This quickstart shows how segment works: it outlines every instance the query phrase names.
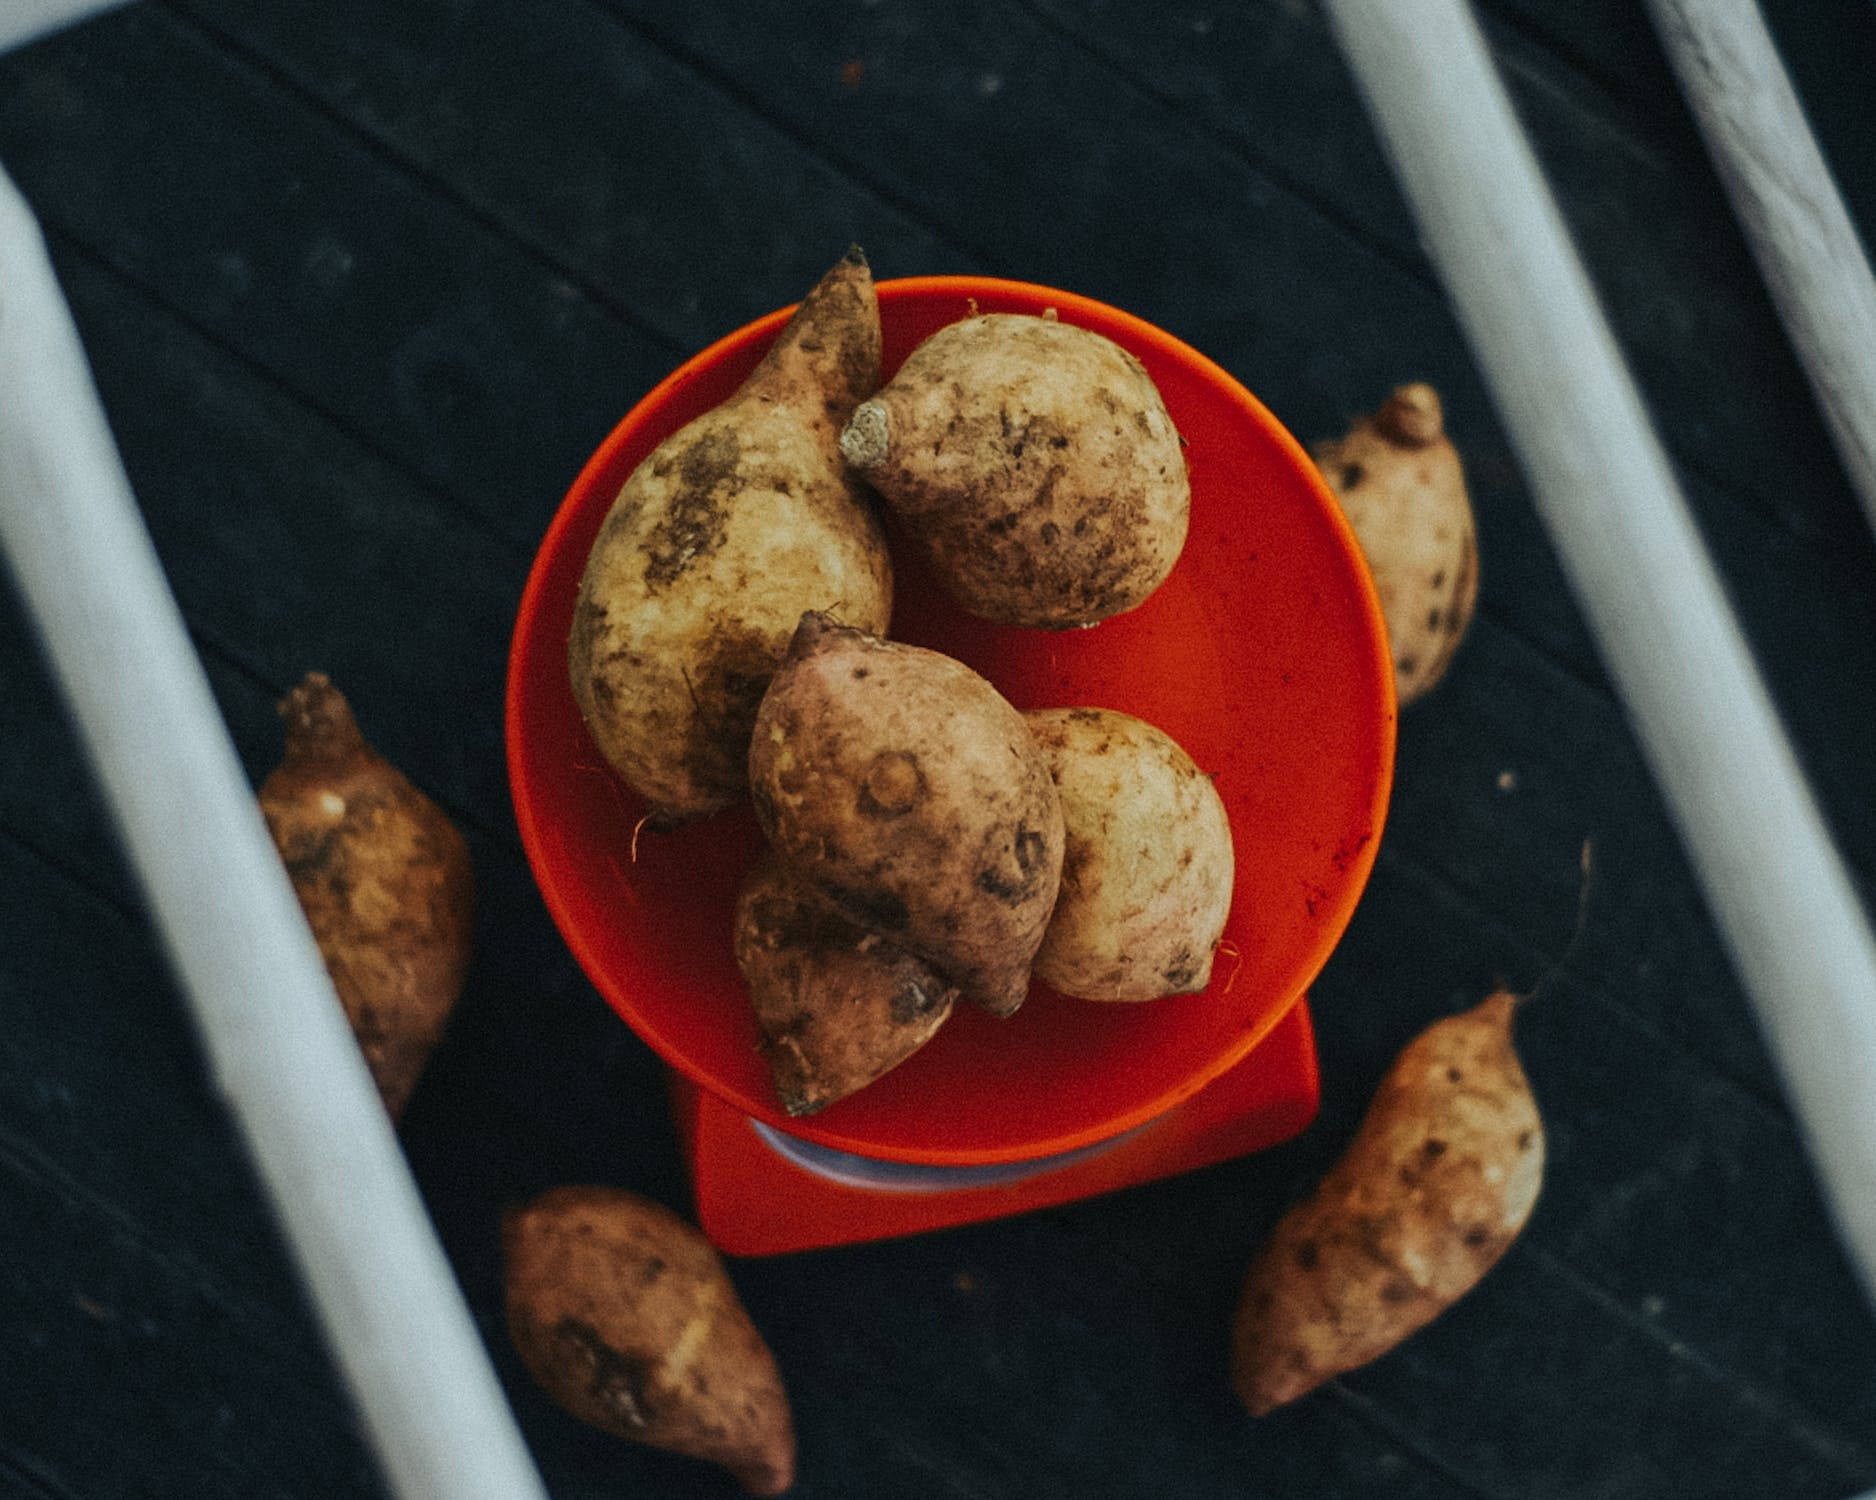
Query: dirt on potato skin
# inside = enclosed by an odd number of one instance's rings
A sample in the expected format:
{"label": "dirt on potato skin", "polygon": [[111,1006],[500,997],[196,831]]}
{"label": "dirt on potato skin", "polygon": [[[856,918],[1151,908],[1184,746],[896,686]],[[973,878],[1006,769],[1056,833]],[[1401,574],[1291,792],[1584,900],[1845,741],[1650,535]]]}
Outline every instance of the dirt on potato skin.
{"label": "dirt on potato skin", "polygon": [[1541,1188],[1545,1156],[1543,1121],[1512,1042],[1517,996],[1501,989],[1471,1009],[1433,1023],[1404,1048],[1384,1076],[1349,1146],[1312,1195],[1286,1212],[1245,1273],[1231,1333],[1232,1380],[1241,1402],[1260,1416],[1387,1352],[1464,1296],[1506,1252],[1527,1223]]}
{"label": "dirt on potato skin", "polygon": [[1432,386],[1419,381],[1398,387],[1376,412],[1354,424],[1344,436],[1311,444],[1310,454],[1348,520],[1367,561],[1386,625],[1399,705],[1403,707],[1426,695],[1448,671],[1475,611],[1480,578],[1476,525],[1459,453],[1445,431],[1441,400]]}
{"label": "dirt on potato skin", "polygon": [[364,739],[347,701],[323,673],[310,673],[278,705],[287,730],[283,760],[258,789],[258,804],[386,1110],[398,1121],[432,1052],[441,1040],[466,978],[473,946],[474,886],[470,854],[462,835],[444,813]]}
{"label": "dirt on potato skin", "polygon": [[936,1033],[957,999],[957,989],[916,956],[844,917],[807,885],[793,879],[770,853],[754,865],[739,894],[735,922],[735,954],[758,1022],[759,1042],[785,1110],[795,1117],[814,1113],[866,1086],[906,1059]]}
{"label": "dirt on potato skin", "polygon": [[748,742],[756,706],[805,609],[838,609],[857,624],[883,631],[891,618],[892,565],[873,497],[842,465],[838,446],[839,424],[877,383],[880,341],[876,298],[864,258],[853,252],[814,288],[738,393],[665,439],[629,476],[597,532],[583,574],[567,644],[569,681],[595,746],[611,768],[648,803],[650,826],[668,829],[728,807],[745,793]]}
{"label": "dirt on potato skin", "polygon": [[505,1316],[510,1339],[530,1375],[569,1413],[602,1431],[723,1466],[753,1495],[779,1495],[794,1483],[796,1448],[791,1409],[774,1357],[738,1298],[721,1259],[698,1229],[660,1204],[616,1187],[576,1185],[554,1188],[506,1214],[502,1226]]}
{"label": "dirt on potato skin", "polygon": [[1057,787],[1064,813],[1066,838],[1061,889],[1035,967],[1037,975],[1059,992],[1095,1002],[1142,1002],[1205,989],[1232,906],[1236,865],[1230,819],[1213,781],[1167,733],[1135,716],[1104,708],[1035,709],[1024,715]]}
{"label": "dirt on potato skin", "polygon": [[977,1003],[1002,1015],[1015,1010],[1027,993],[1029,968],[1059,887],[1063,834],[1059,801],[1022,718],[983,678],[949,657],[840,626],[823,616],[808,616],[763,702],[751,746],[750,773],[757,817],[781,859],[848,919],[916,953]]}
{"label": "dirt on potato skin", "polygon": [[1138,606],[1165,580],[1183,550],[1189,517],[1189,487],[1181,441],[1148,374],[1135,357],[1097,334],[1043,317],[988,313],[947,326],[914,350],[890,383],[858,411],[843,438],[843,450],[930,558],[941,581],[967,611],[1001,623],[1059,629],[1088,625]]}

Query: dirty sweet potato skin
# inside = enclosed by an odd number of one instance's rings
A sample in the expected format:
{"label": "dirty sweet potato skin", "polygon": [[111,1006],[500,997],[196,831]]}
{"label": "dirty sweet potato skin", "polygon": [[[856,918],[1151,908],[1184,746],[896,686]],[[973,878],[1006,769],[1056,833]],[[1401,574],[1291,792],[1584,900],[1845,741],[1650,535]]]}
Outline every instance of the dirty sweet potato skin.
{"label": "dirty sweet potato skin", "polygon": [[444,1030],[462,989],[472,951],[473,877],[467,844],[443,812],[364,740],[348,702],[324,674],[311,673],[279,703],[286,731],[283,761],[261,784],[258,803],[388,1113],[397,1121]]}
{"label": "dirty sweet potato skin", "polygon": [[727,1468],[751,1495],[779,1495],[793,1484],[796,1454],[791,1410],[774,1357],[740,1302],[719,1256],[699,1231],[662,1205],[624,1190],[593,1185],[555,1188],[506,1216],[503,1226],[506,1320],[511,1341],[531,1374],[560,1405],[584,1422],[618,1436],[715,1463]]}
{"label": "dirty sweet potato skin", "polygon": [[1470,1290],[1512,1244],[1532,1212],[1541,1185],[1545,1150],[1543,1123],[1511,1040],[1516,997],[1501,990],[1470,1010],[1432,1024],[1404,1049],[1384,1077],[1349,1147],[1312,1196],[1286,1213],[1246,1273],[1232,1333],[1232,1378],[1239,1397],[1252,1414],[1261,1415],[1309,1392],[1328,1379],[1373,1360],[1428,1323]]}
{"label": "dirty sweet potato skin", "polygon": [[1091,1000],[1142,1001],[1206,989],[1231,906],[1236,865],[1229,819],[1214,783],[1169,735],[1137,717],[1109,709],[1082,707],[1030,710],[1025,716],[1058,789],[1066,825],[1062,888],[1034,965],[1037,976],[1060,993]]}
{"label": "dirty sweet potato skin", "polygon": [[945,326],[915,349],[885,388],[858,409],[841,437],[846,459],[880,492],[908,535],[926,551],[939,578],[965,610],[999,623],[1050,628],[1084,626],[1137,607],[1164,581],[1184,548],[1191,497],[1182,444],[1157,388],[1138,359],[1100,334],[1047,317],[985,313]]}
{"label": "dirty sweet potato skin", "polygon": [[1425,695],[1444,676],[1469,625],[1476,603],[1479,578],[1476,526],[1460,457],[1445,431],[1442,403],[1433,387],[1417,381],[1397,388],[1378,411],[1354,425],[1343,438],[1313,444],[1310,451],[1349,521],[1369,566],[1387,629],[1398,700],[1403,706]]}
{"label": "dirty sweet potato skin", "polygon": [[878,383],[880,338],[876,298],[864,258],[849,256],[817,285],[738,393],[661,443],[630,475],[594,539],[577,597],[568,646],[569,683],[596,745],[614,770],[650,803],[653,826],[670,827],[731,805],[745,790],[747,747],[755,709],[804,609],[833,609],[865,628],[884,631],[890,619],[893,569],[873,501],[841,463],[839,425]]}
{"label": "dirty sweet potato skin", "polygon": [[1019,1008],[1059,888],[1064,832],[1059,798],[1023,717],[981,676],[949,656],[842,627],[823,614],[808,614],[759,709],[750,754],[751,791],[757,817],[781,861],[845,917],[924,959],[971,999],[1000,1016]]}
{"label": "dirty sweet potato skin", "polygon": [[850,922],[791,876],[767,853],[754,865],[739,895],[735,918],[734,950],[757,1019],[760,1042],[785,1110],[795,1117],[814,1113],[862,1088],[902,1062],[936,1034],[952,1008],[958,991],[926,963],[885,939]]}

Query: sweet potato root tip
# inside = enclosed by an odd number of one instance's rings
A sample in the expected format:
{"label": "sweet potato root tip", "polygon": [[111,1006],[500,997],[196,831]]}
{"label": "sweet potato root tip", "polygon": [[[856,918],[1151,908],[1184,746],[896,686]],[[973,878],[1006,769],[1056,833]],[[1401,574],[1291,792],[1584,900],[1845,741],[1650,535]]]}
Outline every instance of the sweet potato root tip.
{"label": "sweet potato root tip", "polygon": [[326,674],[311,671],[276,705],[285,727],[284,756],[291,761],[336,761],[364,749],[363,737],[347,700],[334,688]]}

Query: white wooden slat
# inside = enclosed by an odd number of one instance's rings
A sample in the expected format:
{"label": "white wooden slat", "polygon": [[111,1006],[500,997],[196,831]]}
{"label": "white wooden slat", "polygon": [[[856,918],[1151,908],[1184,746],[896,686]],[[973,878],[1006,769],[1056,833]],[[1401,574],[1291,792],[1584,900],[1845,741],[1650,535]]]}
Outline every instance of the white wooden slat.
{"label": "white wooden slat", "polygon": [[215,1079],[252,1155],[333,1352],[394,1491],[408,1500],[546,1500],[539,1480],[267,831],[138,511],[66,305],[29,207],[0,171],[0,544],[37,629],[172,962],[191,1004]]}
{"label": "white wooden slat", "polygon": [[1533,491],[1534,499],[1584,609],[1746,990],[1798,1119],[1828,1204],[1867,1294],[1876,1297],[1876,940],[1756,670],[1668,462],[1465,0],[1325,0],[1328,12]]}
{"label": "white wooden slat", "polygon": [[123,4],[126,0],[0,0],[0,54],[44,37],[57,30]]}
{"label": "white wooden slat", "polygon": [[[1752,0],[1647,0],[1648,9],[1823,415],[1846,472],[1856,489],[1871,525],[1876,528],[1876,277],[1758,7]],[[1863,60],[1872,98],[1876,100],[1876,54]]]}

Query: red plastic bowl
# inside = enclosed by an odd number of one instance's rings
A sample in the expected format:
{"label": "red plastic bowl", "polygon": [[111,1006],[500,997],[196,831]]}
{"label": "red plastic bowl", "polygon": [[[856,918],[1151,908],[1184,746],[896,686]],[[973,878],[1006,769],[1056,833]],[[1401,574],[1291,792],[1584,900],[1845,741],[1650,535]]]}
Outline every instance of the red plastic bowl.
{"label": "red plastic bowl", "polygon": [[1039,984],[1017,1015],[1001,1022],[964,1003],[920,1052],[882,1079],[817,1115],[793,1120],[778,1107],[731,947],[733,901],[762,838],[746,806],[667,834],[635,833],[644,804],[611,773],[587,735],[567,683],[566,645],[579,581],[596,530],[627,475],[661,439],[732,393],[788,317],[784,308],[717,342],[670,375],[626,416],[578,477],[546,534],[521,602],[510,661],[505,723],[514,803],[524,845],[548,907],[585,972],[611,1005],[670,1064],[744,1113],[821,1145],[879,1158],[944,1166],[1027,1160],[1105,1141],[1168,1110],[1243,1058],[1302,996],[1343,932],[1373,863],[1392,777],[1395,704],[1381,616],[1354,537],[1307,455],[1262,405],[1219,367],[1157,328],[1105,305],[1045,287],[974,277],[928,277],[879,284],[887,376],[924,336],[976,310],[1057,314],[1112,338],[1144,361],[1186,443],[1192,490],[1190,538],[1172,575],[1140,608],[1089,629],[1059,634],[989,625],[960,613],[897,542],[894,637],[951,653],[988,677],[1019,708],[1090,705],[1128,711],[1164,729],[1213,775],[1232,822],[1237,862],[1234,906],[1208,991],[1141,1004],[1101,1004],[1060,997]]}

